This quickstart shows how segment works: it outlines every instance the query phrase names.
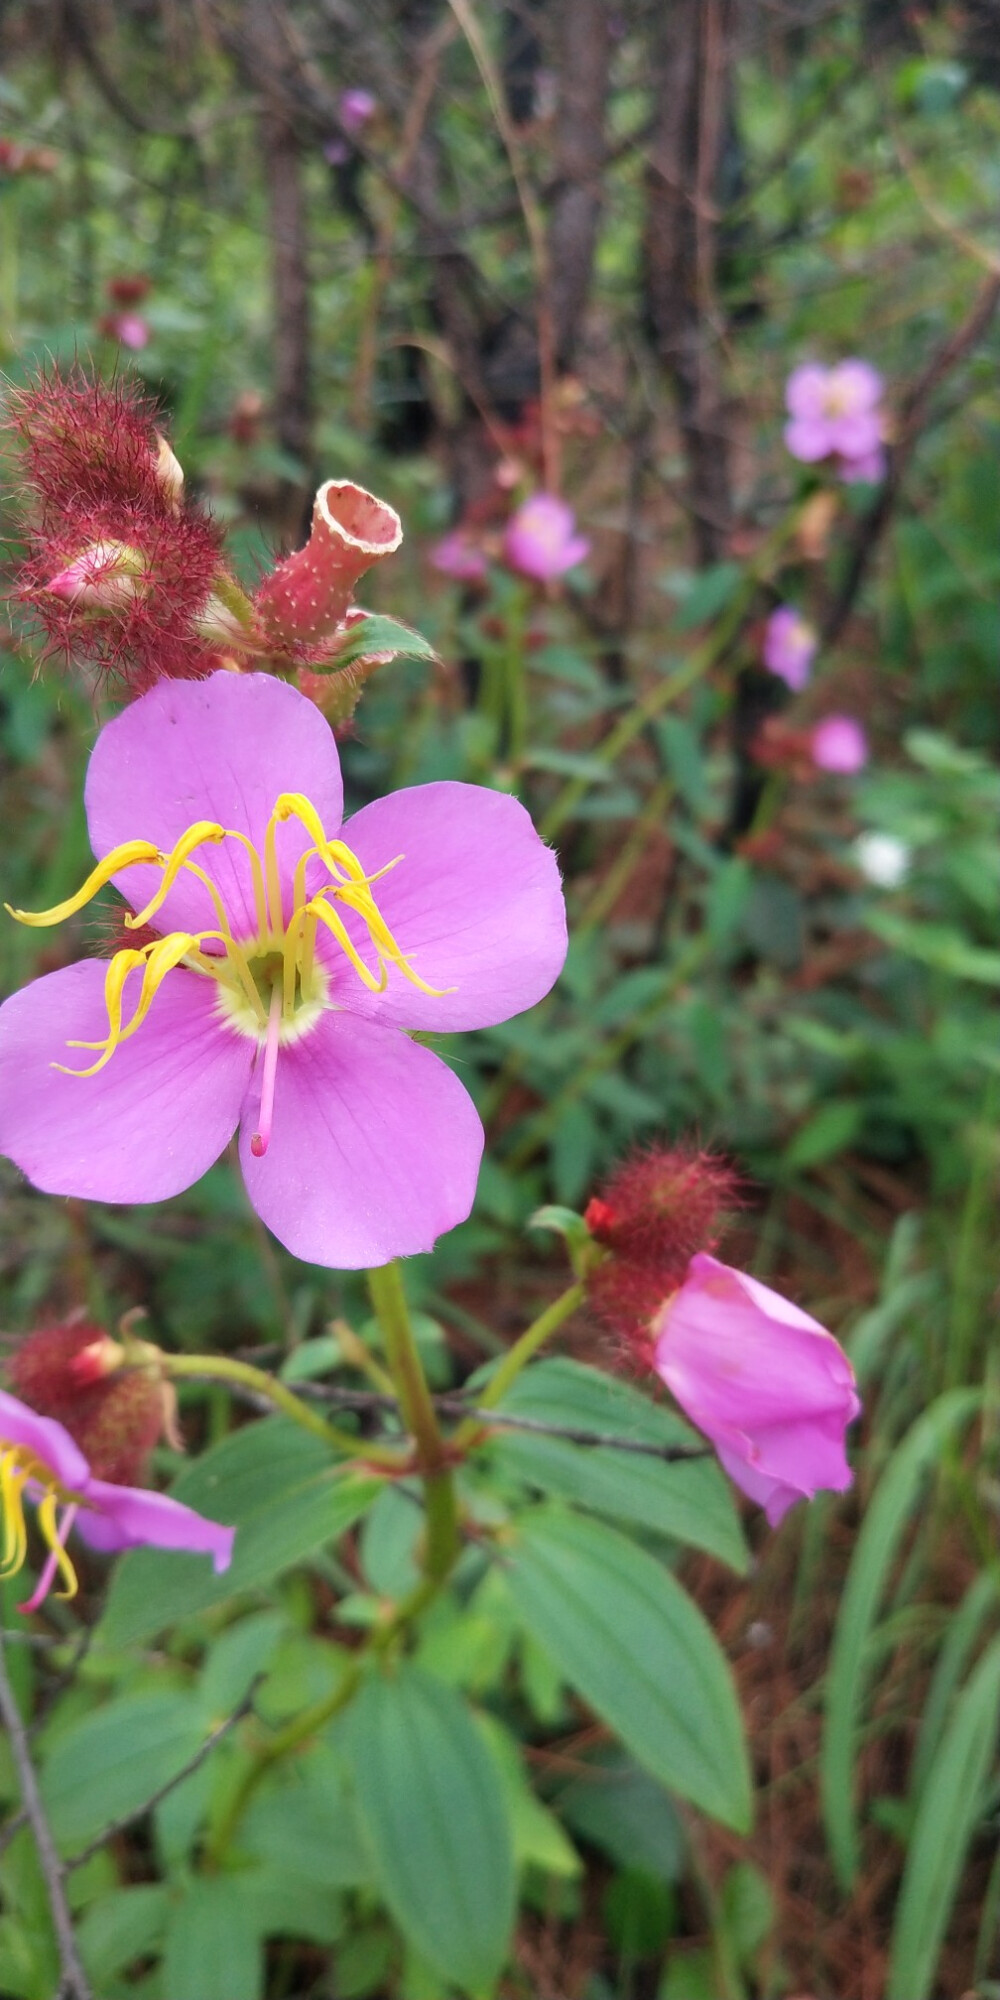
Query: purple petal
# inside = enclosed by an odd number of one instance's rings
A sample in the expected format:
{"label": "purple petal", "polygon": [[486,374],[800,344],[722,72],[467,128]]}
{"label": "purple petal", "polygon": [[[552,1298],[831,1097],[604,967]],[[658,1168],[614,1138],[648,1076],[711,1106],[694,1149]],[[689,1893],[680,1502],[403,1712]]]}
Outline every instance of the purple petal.
{"label": "purple petal", "polygon": [[49,1468],[61,1485],[76,1492],[81,1491],[89,1480],[89,1467],[86,1459],[70,1435],[57,1420],[41,1416],[17,1398],[0,1390],[0,1446],[23,1446]]}
{"label": "purple petal", "polygon": [[[344,836],[369,873],[403,857],[373,888],[377,904],[399,947],[428,985],[449,990],[436,997],[424,994],[392,968],[385,994],[370,994],[336,948],[326,961],[333,966],[338,1003],[352,1012],[410,1028],[449,1031],[498,1024],[532,1006],[550,990],[564,962],[567,946],[565,909],[556,857],[538,836],[524,807],[510,795],[456,782],[444,781],[395,793],[364,808],[347,825]],[[367,961],[375,960],[359,925],[351,932]]]}
{"label": "purple petal", "polygon": [[235,1529],[211,1521],[166,1494],[95,1480],[89,1482],[85,1503],[76,1520],[77,1531],[90,1546],[107,1554],[140,1545],[212,1555],[215,1573],[223,1572],[230,1566]]}
{"label": "purple petal", "polygon": [[788,378],[785,390],[785,401],[788,412],[793,418],[812,419],[823,416],[830,371],[817,363],[805,363],[794,369]]}
{"label": "purple petal", "polygon": [[856,412],[871,411],[881,400],[884,389],[883,378],[870,362],[858,358],[849,358],[838,364],[830,371],[829,388],[845,406]]}
{"label": "purple petal", "polygon": [[826,416],[819,415],[794,419],[785,425],[784,434],[785,443],[790,454],[801,462],[812,463],[820,460],[827,456],[831,450],[830,425]]}
{"label": "purple petal", "polygon": [[882,435],[882,422],[877,412],[861,411],[845,413],[830,421],[830,432],[832,448],[846,459],[866,458],[879,448]]}
{"label": "purple petal", "polygon": [[482,1128],[473,1104],[455,1075],[433,1054],[398,1031],[348,1014],[327,1012],[313,1030],[279,1054],[272,1135],[266,1155],[256,1159],[249,1149],[253,1120],[246,1118],[240,1137],[241,1164],[250,1199],[266,1224],[294,1255],[308,1262],[345,1269],[383,1264],[394,1257],[428,1251],[438,1236],[466,1218],[474,1198],[483,1142]]}
{"label": "purple petal", "polygon": [[[68,1039],[102,1040],[107,1032],[103,961],[84,961],[46,976],[21,990],[0,1008],[0,1151],[12,1159],[35,1185],[50,1193],[114,1202],[150,1202],[170,1197],[192,1185],[213,1163],[234,1132],[249,1079],[256,1044],[226,1028],[215,1013],[214,992],[196,974],[180,969],[168,974],[135,1036],[121,1045],[103,1070],[89,1078],[66,1075],[52,1067],[53,1062],[84,1068],[96,1052],[66,1048]],[[126,1019],[139,983],[134,975],[126,990]]]}
{"label": "purple petal", "polygon": [[[218,672],[202,682],[163,680],[105,726],[90,759],[85,795],[91,843],[98,858],[126,840],[149,839],[167,852],[194,821],[211,820],[246,834],[260,848],[272,806],[282,791],[300,791],[312,799],[330,836],[337,834],[342,816],[342,788],[338,755],[330,727],[313,702],[271,675]],[[236,936],[255,935],[257,926],[249,867],[244,850],[231,840],[220,846],[205,846],[193,857],[219,887]],[[208,894],[189,874],[173,888],[155,922],[158,930],[207,928],[216,922]],[[139,908],[155,891],[162,876],[155,867],[134,867],[115,879],[132,908]],[[288,883],[296,859],[312,842],[296,821],[277,831],[282,880]]]}

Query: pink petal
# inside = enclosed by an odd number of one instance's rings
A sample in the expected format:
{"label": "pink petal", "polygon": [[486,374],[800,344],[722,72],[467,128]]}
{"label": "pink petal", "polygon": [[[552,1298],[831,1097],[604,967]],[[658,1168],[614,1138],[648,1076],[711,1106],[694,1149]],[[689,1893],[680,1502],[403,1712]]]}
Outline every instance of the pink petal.
{"label": "pink petal", "polygon": [[[148,839],[167,852],[194,821],[210,820],[245,833],[259,847],[275,800],[282,791],[299,791],[310,797],[331,836],[338,831],[342,814],[342,788],[338,754],[329,726],[312,702],[272,675],[219,672],[202,681],[163,680],[104,727],[90,759],[85,794],[91,843],[98,858],[125,840]],[[194,858],[219,887],[236,936],[254,935],[258,925],[246,852],[235,842],[200,848]],[[208,928],[216,922],[208,894],[192,875],[182,876],[155,919],[157,930]],[[155,867],[134,867],[115,879],[133,909],[152,896],[162,876]],[[288,882],[296,859],[312,842],[296,821],[277,830],[282,879]]]}
{"label": "pink petal", "polygon": [[784,440],[789,453],[801,462],[810,463],[816,462],[827,456],[831,449],[829,422],[823,415],[794,418],[784,427]]}
{"label": "pink petal", "polygon": [[[103,961],[79,962],[27,985],[0,1008],[0,1151],[12,1159],[35,1185],[50,1193],[113,1202],[150,1202],[165,1199],[191,1186],[213,1163],[234,1132],[248,1084],[255,1044],[225,1028],[215,1013],[214,994],[197,975],[180,969],[167,975],[141,1028],[118,1048],[105,1068],[90,1079],[69,1076],[51,1067],[55,1061],[82,1068],[95,1057],[90,1051],[67,1049],[68,1039],[102,1040],[106,1032]],[[126,991],[126,1019],[139,982],[133,977]]]}
{"label": "pink petal", "polygon": [[91,1547],[108,1553],[143,1545],[212,1555],[215,1573],[224,1572],[230,1566],[235,1529],[209,1520],[166,1494],[91,1479],[87,1488],[85,1504],[76,1519],[76,1530]]}
{"label": "pink petal", "polygon": [[24,1446],[47,1466],[64,1487],[79,1492],[89,1479],[89,1468],[85,1457],[70,1435],[57,1420],[41,1416],[27,1405],[5,1391],[0,1391],[0,1446]]}
{"label": "pink petal", "polygon": [[805,363],[794,369],[788,378],[785,390],[785,404],[790,415],[795,418],[814,419],[823,415],[830,371],[817,363]]}
{"label": "pink petal", "polygon": [[[370,874],[400,856],[404,857],[374,887],[375,899],[398,945],[427,984],[450,990],[437,997],[424,994],[393,968],[385,994],[371,995],[338,952],[335,974],[338,1002],[350,1011],[411,1028],[449,1031],[497,1024],[535,1004],[550,990],[564,962],[567,946],[565,910],[556,858],[538,836],[524,807],[510,795],[448,780],[397,792],[366,807],[347,824],[344,836]],[[359,927],[351,933],[371,964],[375,960]]]}
{"label": "pink petal", "polygon": [[455,1075],[435,1056],[397,1031],[347,1014],[327,1012],[313,1030],[279,1054],[272,1136],[267,1153],[259,1160],[249,1151],[253,1119],[244,1120],[240,1143],[241,1163],[249,1197],[266,1224],[293,1254],[308,1262],[345,1269],[379,1265],[395,1257],[429,1251],[437,1237],[468,1217],[474,1198],[483,1142],[482,1128],[473,1104]]}
{"label": "pink petal", "polygon": [[870,362],[858,358],[849,358],[838,364],[830,372],[830,386],[841,400],[846,400],[854,411],[872,411],[881,399],[884,389],[883,378]]}
{"label": "pink petal", "polygon": [[861,411],[840,415],[831,421],[830,430],[832,448],[847,459],[866,458],[879,449],[882,436],[882,422],[878,412]]}

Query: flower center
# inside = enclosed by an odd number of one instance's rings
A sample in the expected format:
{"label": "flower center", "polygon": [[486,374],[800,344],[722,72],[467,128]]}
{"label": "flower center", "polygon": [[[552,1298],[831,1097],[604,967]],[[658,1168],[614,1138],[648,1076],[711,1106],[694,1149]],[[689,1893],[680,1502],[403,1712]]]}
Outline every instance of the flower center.
{"label": "flower center", "polygon": [[[271,811],[260,851],[243,833],[206,820],[192,823],[167,854],[141,838],[121,844],[100,861],[75,896],[44,912],[32,913],[5,907],[16,920],[34,927],[57,924],[80,910],[114,877],[134,866],[156,866],[162,871],[159,886],[141,910],[125,915],[125,928],[139,931],[154,920],[179,876],[190,873],[205,887],[215,913],[216,927],[197,932],[174,931],[114,952],[104,982],[109,1031],[102,1042],[71,1041],[69,1047],[98,1051],[96,1061],[81,1070],[53,1064],[68,1074],[89,1078],[103,1068],[119,1045],[138,1031],[166,974],[180,966],[215,983],[218,1010],[232,1029],[253,1039],[264,1051],[262,1127],[266,1103],[272,1099],[277,1048],[307,1033],[330,1002],[328,972],[315,953],[320,924],[330,933],[365,986],[375,993],[385,991],[390,965],[424,993],[437,994],[413,969],[387,926],[373,894],[373,884],[404,858],[400,855],[370,877],[346,842],[328,837],[315,806],[301,793],[282,793]],[[206,870],[193,858],[200,848],[236,841],[248,856],[257,924],[251,936],[236,938],[220,891]],[[294,818],[312,840],[295,865],[288,913],[278,860],[276,828]],[[374,972],[360,954],[344,919],[351,912],[366,929],[378,967]],[[316,889],[306,889],[307,868],[317,860],[329,878]],[[126,989],[135,973],[142,979],[131,1016],[125,1019]]]}
{"label": "flower center", "polygon": [[[61,1487],[45,1464],[25,1447],[0,1438],[0,1529],[2,1533],[2,1555],[0,1559],[0,1579],[19,1573],[27,1557],[27,1532],[23,1506],[25,1486],[43,1490],[37,1505],[37,1518],[48,1553],[35,1593],[19,1610],[34,1610],[46,1595],[58,1571],[65,1586],[59,1594],[68,1599],[76,1595],[78,1584],[75,1570],[63,1546],[80,1502]],[[57,1520],[60,1503],[66,1506],[62,1521]]]}

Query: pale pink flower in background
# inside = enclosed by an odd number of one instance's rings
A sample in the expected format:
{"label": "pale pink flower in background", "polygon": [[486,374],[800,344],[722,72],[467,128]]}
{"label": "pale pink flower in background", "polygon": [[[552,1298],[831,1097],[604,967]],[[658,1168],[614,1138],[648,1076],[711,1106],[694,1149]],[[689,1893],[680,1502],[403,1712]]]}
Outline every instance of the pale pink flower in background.
{"label": "pale pink flower in background", "polygon": [[589,540],[578,533],[574,510],[558,496],[539,491],[522,503],[508,522],[503,545],[504,557],[509,566],[523,575],[541,581],[555,580],[586,558],[590,548]]}
{"label": "pale pink flower in background", "polygon": [[338,108],[340,120],[346,132],[353,137],[357,135],[371,119],[377,108],[377,101],[374,95],[367,89],[356,87],[345,90],[340,96]]}
{"label": "pale pink flower in background", "polygon": [[86,1457],[62,1423],[41,1415],[11,1394],[0,1390],[0,1518],[3,1530],[3,1556],[0,1575],[13,1575],[22,1568],[27,1556],[27,1534],[23,1509],[24,1497],[36,1506],[39,1527],[48,1552],[34,1593],[17,1608],[26,1613],[37,1609],[59,1575],[64,1585],[61,1596],[75,1596],[78,1580],[64,1544],[72,1527],[90,1547],[109,1553],[142,1545],[209,1554],[218,1573],[229,1567],[235,1530],[207,1519],[171,1497],[139,1487],[111,1483],[93,1476]]}
{"label": "pale pink flower in background", "polygon": [[468,530],[457,526],[439,539],[430,552],[430,560],[433,567],[442,574],[456,581],[480,581],[485,578],[487,571],[486,558]]}
{"label": "pale pink flower in background", "polygon": [[864,482],[874,484],[879,482],[884,478],[887,467],[886,453],[882,445],[878,445],[871,451],[854,458],[838,457],[837,469],[842,480],[851,484]]}
{"label": "pale pink flower in background", "polygon": [[869,757],[869,748],[866,735],[860,723],[852,716],[835,714],[824,718],[814,727],[810,739],[810,750],[813,761],[819,768],[837,774],[852,775],[864,767]]}
{"label": "pale pink flower in background", "polygon": [[799,691],[806,685],[811,665],[818,647],[818,637],[813,627],[791,606],[780,606],[770,616],[766,624],[762,656],[765,666],[773,673],[784,680],[792,690]]}
{"label": "pale pink flower in background", "polygon": [[104,727],[91,754],[84,797],[97,866],[77,896],[24,922],[54,924],[84,907],[109,879],[131,903],[135,945],[46,974],[0,1007],[0,1148],[45,1192],[111,1202],[155,1202],[187,1189],[212,1165],[239,1127],[242,1177],[255,1210],[293,1254],[312,1263],[352,1269],[423,1251],[471,1211],[484,1139],[477,1111],[455,1072],[413,1036],[495,1025],[535,1004],[553,985],[567,952],[565,915],[557,862],[511,795],[449,780],[400,791],[364,807],[342,831],[342,784],[335,738],[314,703],[272,675],[219,672],[202,681],[163,681]]}
{"label": "pale pink flower in background", "polygon": [[116,326],[117,338],[122,344],[135,351],[140,351],[147,346],[150,338],[150,327],[148,321],[137,313],[123,313],[117,317]]}
{"label": "pale pink flower in background", "polygon": [[789,418],[784,434],[788,451],[801,462],[812,463],[833,457],[843,479],[875,478],[881,475],[884,419],[880,407],[884,384],[877,370],[865,360],[850,358],[829,369],[812,362],[797,367],[788,378],[785,395]]}
{"label": "pale pink flower in background", "polygon": [[853,1479],[845,1454],[845,1431],[861,1410],[851,1364],[837,1342],[817,1321],[765,1285],[701,1252],[691,1259],[684,1283],[663,1305],[653,1323],[655,1369],[691,1422],[709,1438],[725,1471],[749,1497],[762,1505],[774,1526],[794,1503],[821,1490],[845,1491]]}

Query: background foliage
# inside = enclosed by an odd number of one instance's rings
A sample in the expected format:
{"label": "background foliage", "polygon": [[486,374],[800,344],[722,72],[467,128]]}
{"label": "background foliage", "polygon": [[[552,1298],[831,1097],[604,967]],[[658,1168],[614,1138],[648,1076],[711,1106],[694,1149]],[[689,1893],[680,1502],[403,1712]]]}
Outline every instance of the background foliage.
{"label": "background foliage", "polygon": [[[400,509],[408,540],[372,584],[371,606],[421,625],[440,661],[398,663],[373,681],[342,753],[352,808],[390,786],[452,776],[517,790],[559,852],[570,900],[572,951],[556,993],[528,1016],[455,1045],[491,1137],[474,1216],[406,1274],[429,1378],[443,1392],[487,1365],[562,1282],[561,1250],[528,1222],[545,1200],[581,1207],[603,1169],[637,1138],[695,1133],[735,1158],[749,1193],[730,1255],[802,1302],[848,1344],[867,1401],[854,1495],[797,1511],[777,1537],[738,1516],[720,1473],[519,1432],[499,1437],[464,1494],[473,1519],[519,1523],[504,1561],[471,1544],[406,1660],[265,1775],[240,1818],[233,1807],[261,1739],[330,1694],[362,1632],[412,1589],[419,1515],[410,1495],[336,1473],[277,1417],[254,1423],[218,1387],[183,1390],[190,1461],[158,1455],[179,1496],[241,1524],[236,1567],[217,1581],[189,1558],[131,1554],[110,1577],[93,1562],[81,1619],[54,1604],[6,1655],[36,1746],[50,1818],[69,1872],[85,1967],[102,2000],[525,1994],[672,1999],[999,1993],[997,1375],[987,1313],[996,1282],[998,888],[995,678],[1000,570],[996,6],[652,4],[447,8],[435,2],[91,7],[6,9],[0,233],[0,343],[14,381],[47,356],[134,367],[162,398],[189,484],[210,498],[245,576],[301,536],[315,477],[353,477]],[[81,1304],[107,1324],[138,1303],[168,1348],[263,1353],[289,1381],[361,1385],[357,1341],[377,1357],[378,1336],[359,1282],[293,1264],[254,1221],[227,1162],[156,1213],[49,1202],[6,1171],[0,1233],[7,1331]],[[75,887],[87,853],[80,798],[95,701],[13,638],[0,682],[5,899],[38,908]],[[865,353],[886,374],[896,449],[887,502],[847,486],[825,510],[781,444],[783,380],[797,360]],[[553,453],[594,554],[565,591],[535,594],[495,564],[479,592],[438,576],[428,553],[457,517],[489,536]],[[789,722],[843,709],[863,717],[874,755],[857,781],[759,766],[750,747],[782,692],[758,665],[763,616],[793,600],[825,635],[814,680]],[[604,1372],[613,1360],[582,1315],[510,1402],[525,1417],[676,1442],[679,1422]],[[58,1968],[36,1857],[15,1819],[0,1862],[0,1991],[50,2000]],[[111,279],[147,277],[149,344],[129,357],[99,328]],[[5,990],[59,961],[31,932],[2,930]],[[905,842],[906,876],[887,888],[859,865],[859,834]],[[376,117],[345,143],[337,105],[346,85],[374,92]],[[741,1693],[756,1795],[752,1826],[724,1652]]]}

